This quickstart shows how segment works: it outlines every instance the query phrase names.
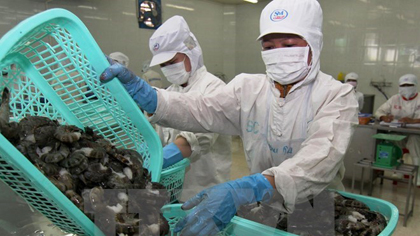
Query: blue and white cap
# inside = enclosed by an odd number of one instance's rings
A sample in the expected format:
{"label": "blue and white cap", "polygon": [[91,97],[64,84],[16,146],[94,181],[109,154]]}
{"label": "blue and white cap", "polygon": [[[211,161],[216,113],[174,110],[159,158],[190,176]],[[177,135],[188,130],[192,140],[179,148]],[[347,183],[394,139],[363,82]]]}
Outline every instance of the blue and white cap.
{"label": "blue and white cap", "polygon": [[260,17],[260,34],[257,40],[261,40],[266,35],[275,33],[292,34],[299,35],[308,42],[312,53],[312,65],[311,70],[305,80],[307,82],[314,80],[320,69],[320,64],[319,60],[323,42],[322,26],[323,20],[323,13],[320,5],[317,0],[272,0],[263,10]]}
{"label": "blue and white cap", "polygon": [[203,66],[202,50],[194,34],[190,30],[188,25],[184,18],[176,15],[170,18],[161,25],[149,39],[149,48],[153,56],[153,57],[150,63],[150,67],[161,64],[170,60],[178,53],[185,53],[190,59],[192,69],[191,70],[191,75],[199,68]]}
{"label": "blue and white cap", "polygon": [[416,78],[418,77],[413,74],[406,74],[402,76],[399,79],[399,84],[400,86],[405,84],[416,85],[417,85],[418,82],[417,81],[418,79]]}

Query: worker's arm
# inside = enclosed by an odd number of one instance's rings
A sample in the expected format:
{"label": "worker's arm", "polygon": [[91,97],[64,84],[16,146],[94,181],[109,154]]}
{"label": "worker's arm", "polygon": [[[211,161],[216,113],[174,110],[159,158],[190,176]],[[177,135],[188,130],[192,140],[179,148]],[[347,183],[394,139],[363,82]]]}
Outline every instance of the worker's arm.
{"label": "worker's arm", "polygon": [[401,119],[398,121],[404,123],[409,124],[413,124],[420,123],[420,119],[411,118],[407,117],[405,117]]}
{"label": "worker's arm", "polygon": [[273,188],[274,189],[276,189],[275,180],[273,176],[267,175],[263,175],[269,182]]}
{"label": "worker's arm", "polygon": [[182,210],[192,210],[187,216],[178,222],[174,230],[175,233],[182,232],[182,236],[211,235],[216,235],[220,230],[224,229],[234,216],[238,208],[242,205],[258,202],[267,202],[273,197],[274,191],[269,181],[262,174],[255,174],[250,176],[220,184],[204,190],[183,204]]}
{"label": "worker's arm", "polygon": [[153,88],[146,82],[124,66],[118,63],[107,57],[107,58],[111,65],[100,75],[100,81],[104,83],[116,77],[122,84],[130,95],[138,105],[148,113],[154,113],[156,109],[157,105],[157,94],[155,89]]}
{"label": "worker's arm", "polygon": [[375,117],[381,121],[387,122],[389,123],[390,121],[391,123],[394,118],[395,117],[391,114],[392,104],[392,103],[395,98],[395,96],[392,97],[379,107],[375,113]]}
{"label": "worker's arm", "polygon": [[183,159],[183,158],[188,157],[191,155],[191,147],[187,140],[186,139],[182,137],[178,137],[174,142],[170,143],[163,148],[163,168],[166,168],[170,166],[175,164]]}
{"label": "worker's arm", "polygon": [[[225,86],[212,93],[204,95],[200,93],[180,93],[162,90],[157,90],[158,98],[158,104],[154,116],[150,118],[150,122],[163,126],[196,133],[216,133],[232,135],[240,135],[242,131],[241,114],[241,98],[242,88],[244,81],[238,76]],[[254,94],[249,95],[253,96]]]}

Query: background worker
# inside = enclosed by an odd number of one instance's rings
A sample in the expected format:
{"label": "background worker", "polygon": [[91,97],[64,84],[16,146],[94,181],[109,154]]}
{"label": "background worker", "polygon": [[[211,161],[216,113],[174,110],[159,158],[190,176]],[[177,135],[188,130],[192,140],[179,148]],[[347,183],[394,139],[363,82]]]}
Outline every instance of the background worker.
{"label": "background worker", "polygon": [[348,73],[345,77],[345,83],[347,83],[353,86],[354,88],[355,93],[357,101],[358,101],[359,106],[359,110],[360,112],[363,108],[364,102],[364,94],[357,90],[358,78],[360,77],[354,72],[350,72],[352,73]]}
{"label": "background worker", "polygon": [[[215,76],[208,72],[203,62],[203,57],[201,48],[196,38],[189,28],[183,17],[179,16],[173,16],[161,25],[151,37],[149,41],[150,49],[153,55],[150,66],[160,65],[162,71],[164,75],[171,84],[167,91],[182,93],[196,93],[201,95],[205,95],[218,90],[225,86],[224,82]],[[190,159],[190,165],[186,171],[183,187],[182,195],[180,200],[185,201],[204,189],[230,180],[230,170],[232,161],[231,152],[231,136],[211,133],[200,133],[186,132],[178,129],[168,128],[161,126],[155,126],[163,145],[163,155],[164,159],[163,168],[170,166],[186,157]]]}
{"label": "background worker", "polygon": [[183,204],[183,210],[192,209],[190,213],[176,225],[175,232],[182,231],[181,235],[214,235],[229,223],[239,206],[259,201],[267,201],[273,198],[274,193],[278,193],[283,201],[278,205],[284,212],[293,212],[295,204],[315,196],[326,188],[343,189],[341,180],[344,175],[343,158],[353,133],[353,128],[357,123],[358,104],[353,93],[353,87],[339,82],[320,71],[320,54],[322,46],[322,10],[317,0],[273,0],[262,11],[260,21],[260,34],[258,38],[262,44],[262,58],[266,66],[266,74],[239,74],[228,84],[214,93],[205,96],[195,93],[181,94],[163,90],[153,90],[140,78],[123,68],[114,65],[105,70],[101,76],[101,81],[106,81],[116,76],[123,84],[135,101],[149,113],[153,113],[151,121],[166,126],[197,132],[213,132],[241,136],[248,165],[252,175],[214,186],[201,192]]}
{"label": "background worker", "polygon": [[163,86],[162,77],[159,73],[151,69],[150,68],[150,60],[148,60],[143,63],[142,72],[142,77],[147,83],[153,87],[160,88],[164,88]]}
{"label": "background worker", "polygon": [[109,57],[113,60],[128,68],[129,64],[129,60],[128,55],[127,57],[124,53],[120,52],[114,52],[110,54],[109,53]]}
{"label": "background worker", "polygon": [[[407,124],[413,124],[420,123],[420,98],[418,94],[417,88],[418,80],[417,76],[410,74],[405,74],[399,78],[399,93],[393,96],[387,101],[379,107],[375,114],[375,117],[379,118],[380,121],[388,122],[399,122]],[[412,161],[414,165],[419,165],[420,145],[420,135],[409,135],[405,145],[409,151]],[[420,186],[420,173],[417,182],[417,186]]]}

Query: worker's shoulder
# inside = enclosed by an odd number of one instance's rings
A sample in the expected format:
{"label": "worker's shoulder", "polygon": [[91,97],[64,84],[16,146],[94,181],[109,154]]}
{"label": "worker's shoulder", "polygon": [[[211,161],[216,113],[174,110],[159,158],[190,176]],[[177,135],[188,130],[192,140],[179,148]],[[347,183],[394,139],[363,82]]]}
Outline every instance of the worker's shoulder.
{"label": "worker's shoulder", "polygon": [[230,83],[233,83],[239,85],[247,85],[247,86],[255,84],[255,85],[259,84],[263,84],[268,81],[266,74],[254,74],[242,73],[234,77]]}
{"label": "worker's shoulder", "polygon": [[400,96],[401,97],[399,93],[398,93],[394,95],[389,98],[389,100],[393,101],[394,100],[400,100]]}
{"label": "worker's shoulder", "polygon": [[324,73],[320,71],[317,76],[317,78],[314,83],[314,87],[315,91],[327,91],[335,93],[345,93],[345,94],[349,93],[353,91],[353,87],[349,84],[344,84],[341,82],[335,79],[330,75]]}
{"label": "worker's shoulder", "polygon": [[253,74],[245,73],[241,73],[237,75],[234,79],[249,80],[254,80],[264,78],[266,78],[266,74]]}
{"label": "worker's shoulder", "polygon": [[233,78],[229,83],[228,85],[234,87],[237,91],[239,90],[245,92],[249,92],[253,91],[254,92],[259,91],[263,88],[269,84],[269,80],[267,76],[264,74],[253,74],[241,73]]}

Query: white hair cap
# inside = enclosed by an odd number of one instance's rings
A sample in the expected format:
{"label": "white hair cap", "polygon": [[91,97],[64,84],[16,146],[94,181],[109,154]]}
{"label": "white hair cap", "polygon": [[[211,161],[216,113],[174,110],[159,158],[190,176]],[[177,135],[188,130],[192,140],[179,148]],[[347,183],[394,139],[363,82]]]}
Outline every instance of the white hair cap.
{"label": "white hair cap", "polygon": [[129,57],[124,54],[120,52],[114,52],[110,54],[109,57],[115,61],[125,66],[126,67],[128,67],[129,63]]}
{"label": "white hair cap", "polygon": [[417,76],[416,76],[412,74],[406,74],[402,76],[401,76],[399,80],[399,85],[408,84],[417,85]]}
{"label": "white hair cap", "polygon": [[159,27],[151,37],[149,40],[149,48],[153,55],[150,65],[150,67],[161,64],[170,60],[178,53],[186,54],[189,58],[191,63],[191,74],[193,74],[196,70],[204,65],[203,63],[202,50],[196,38],[189,28],[187,23],[183,17],[177,15],[170,18]]}
{"label": "white hair cap", "polygon": [[312,54],[312,64],[311,69],[306,78],[304,83],[308,83],[315,79],[320,69],[320,54],[322,49],[323,41],[322,27],[323,21],[323,13],[320,5],[317,0],[273,0],[268,3],[261,13],[260,20],[260,34],[257,40],[262,40],[264,36],[277,33],[286,34],[293,34],[301,36],[309,44]]}
{"label": "white hair cap", "polygon": [[352,72],[348,73],[345,77],[345,81],[346,83],[349,79],[351,80],[355,80],[357,81],[359,77],[358,74],[355,73],[355,72]]}

